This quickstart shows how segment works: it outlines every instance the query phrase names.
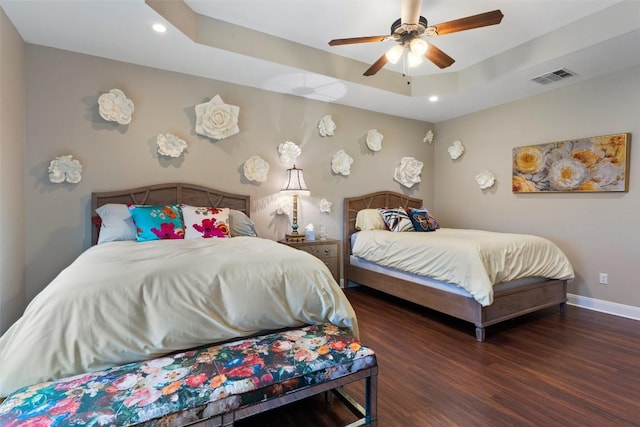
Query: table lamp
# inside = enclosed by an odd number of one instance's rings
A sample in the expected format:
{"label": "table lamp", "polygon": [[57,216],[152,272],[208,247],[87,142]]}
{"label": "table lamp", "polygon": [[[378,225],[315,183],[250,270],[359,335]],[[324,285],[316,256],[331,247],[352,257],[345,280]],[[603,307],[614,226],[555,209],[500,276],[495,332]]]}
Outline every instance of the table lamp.
{"label": "table lamp", "polygon": [[299,241],[304,241],[305,237],[304,233],[299,235],[298,230],[299,227],[297,213],[298,215],[298,196],[303,195],[309,195],[310,193],[305,183],[302,169],[297,169],[294,164],[292,169],[287,169],[286,181],[281,191],[282,194],[289,194],[293,196],[293,214],[291,227],[293,232],[285,235],[286,241],[294,242]]}

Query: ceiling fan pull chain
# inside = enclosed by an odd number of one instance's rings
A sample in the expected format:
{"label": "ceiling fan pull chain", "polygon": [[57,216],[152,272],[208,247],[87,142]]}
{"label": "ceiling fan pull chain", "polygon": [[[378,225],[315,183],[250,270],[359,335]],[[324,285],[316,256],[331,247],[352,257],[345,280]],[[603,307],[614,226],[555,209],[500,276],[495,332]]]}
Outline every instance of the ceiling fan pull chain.
{"label": "ceiling fan pull chain", "polygon": [[403,72],[403,76],[408,76],[409,71],[408,60],[408,56],[406,51],[404,52],[403,53],[402,64]]}

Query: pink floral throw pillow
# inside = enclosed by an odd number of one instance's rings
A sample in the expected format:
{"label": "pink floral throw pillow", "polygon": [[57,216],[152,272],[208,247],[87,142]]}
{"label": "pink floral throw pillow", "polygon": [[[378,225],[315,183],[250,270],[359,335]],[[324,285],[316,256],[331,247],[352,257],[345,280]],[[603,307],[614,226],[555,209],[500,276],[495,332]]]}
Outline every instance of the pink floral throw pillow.
{"label": "pink floral throw pillow", "polygon": [[196,207],[188,205],[181,205],[183,219],[185,226],[185,239],[202,238],[230,238],[229,216],[230,208],[200,207]]}

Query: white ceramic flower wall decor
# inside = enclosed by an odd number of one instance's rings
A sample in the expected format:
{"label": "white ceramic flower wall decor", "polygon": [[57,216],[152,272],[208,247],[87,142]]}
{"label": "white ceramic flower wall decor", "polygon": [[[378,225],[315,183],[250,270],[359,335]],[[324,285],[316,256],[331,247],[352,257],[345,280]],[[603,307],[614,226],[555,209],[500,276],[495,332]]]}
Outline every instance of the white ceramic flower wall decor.
{"label": "white ceramic flower wall decor", "polygon": [[48,169],[50,182],[55,183],[60,183],[67,182],[75,184],[80,182],[81,180],[82,167],[78,160],[74,159],[72,155],[66,155],[64,156],[60,156],[51,161]]}
{"label": "white ceramic flower wall decor", "polygon": [[287,141],[278,145],[278,151],[281,162],[286,163],[293,163],[300,156],[301,152],[300,147],[291,141]]}
{"label": "white ceramic flower wall decor", "polygon": [[326,213],[330,213],[331,211],[332,202],[328,201],[328,200],[323,198],[323,199],[320,200],[320,204],[319,206],[320,212]]}
{"label": "white ceramic flower wall decor", "polygon": [[478,183],[480,189],[487,189],[492,187],[495,183],[495,175],[491,171],[485,170],[481,170],[475,177],[476,182]]}
{"label": "white ceramic flower wall decor", "polygon": [[200,104],[195,106],[196,118],[195,132],[199,134],[217,140],[221,140],[233,135],[239,133],[238,121],[240,108],[236,106],[225,104],[220,96],[218,94],[208,102]]}
{"label": "white ceramic flower wall decor", "polygon": [[452,160],[458,159],[464,152],[464,146],[463,146],[461,141],[457,140],[453,142],[453,144],[448,148],[448,152]]}
{"label": "white ceramic flower wall decor", "polygon": [[104,120],[117,122],[118,124],[125,125],[129,124],[131,121],[134,108],[133,102],[127,98],[123,91],[119,89],[111,89],[110,91],[101,95],[98,100],[99,108],[99,114]]}
{"label": "white ceramic flower wall decor", "polygon": [[244,177],[250,181],[263,182],[267,181],[267,177],[270,167],[268,163],[265,160],[258,156],[252,156],[245,162],[243,167],[244,171]]}
{"label": "white ceramic flower wall decor", "polygon": [[325,137],[329,137],[333,136],[336,128],[336,125],[332,119],[331,115],[326,115],[318,122],[318,128],[320,136]]}
{"label": "white ceramic flower wall decor", "polygon": [[179,138],[175,135],[170,133],[166,133],[164,134],[159,134],[157,137],[158,153],[163,156],[169,157],[176,158],[182,155],[184,151],[187,147],[187,142]]}
{"label": "white ceramic flower wall decor", "polygon": [[433,142],[434,134],[432,130],[430,128],[426,133],[424,139],[423,137],[423,142],[426,142],[430,144]]}
{"label": "white ceramic flower wall decor", "polygon": [[350,168],[354,160],[344,150],[340,150],[333,155],[331,163],[332,171],[337,174],[340,174],[346,176],[350,175]]}
{"label": "white ceramic flower wall decor", "polygon": [[382,141],[384,137],[381,133],[376,130],[378,129],[372,129],[367,132],[366,143],[368,148],[372,151],[377,152],[381,150]]}
{"label": "white ceramic flower wall decor", "polygon": [[412,157],[403,157],[400,162],[400,163],[396,168],[394,174],[394,180],[406,187],[411,188],[415,184],[421,182],[421,177],[420,177],[423,166],[423,162],[419,161]]}

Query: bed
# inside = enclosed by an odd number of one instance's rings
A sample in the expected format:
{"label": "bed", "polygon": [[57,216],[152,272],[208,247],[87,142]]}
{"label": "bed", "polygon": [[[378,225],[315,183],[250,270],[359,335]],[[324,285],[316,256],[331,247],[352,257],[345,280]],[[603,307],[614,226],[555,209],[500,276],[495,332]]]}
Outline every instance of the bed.
{"label": "bed", "polygon": [[[419,274],[405,272],[362,259],[353,255],[354,239],[359,230],[355,227],[359,210],[395,207],[420,209],[423,205],[422,200],[390,191],[382,191],[344,199],[344,282],[347,287],[352,283],[366,286],[474,324],[476,339],[482,343],[485,339],[485,328],[489,326],[521,315],[557,305],[563,313],[567,302],[567,280],[573,279],[573,271],[569,262],[557,269],[559,278],[539,277],[528,277],[493,285],[490,296],[484,299],[477,298],[454,282],[449,283],[424,277]],[[415,239],[418,235],[443,237],[445,229],[439,229],[432,233],[394,233],[387,231],[379,232],[391,235],[406,235]],[[554,249],[560,250],[551,244]]]}
{"label": "bed", "polygon": [[[354,311],[326,265],[311,255],[242,230],[251,228],[249,196],[229,193],[197,185],[171,183],[110,192],[92,193],[92,213],[101,212],[100,218],[93,217],[93,244],[66,268],[31,301],[23,315],[0,339],[0,399],[20,387],[162,356],[172,352],[305,325],[327,323],[347,329],[357,336],[357,324]],[[142,229],[136,219],[133,239],[122,235],[120,227],[130,232],[129,220],[114,221],[115,228],[103,228],[113,219],[104,213],[113,208],[129,213],[127,205],[135,206],[130,215],[153,212],[150,206],[174,205],[183,209],[185,238],[138,242]],[[228,224],[221,220],[203,233],[230,229],[231,238],[187,238],[187,212],[205,215],[202,210],[186,210],[190,207],[205,207],[219,219],[228,214]],[[115,240],[106,241],[106,229]]]}

